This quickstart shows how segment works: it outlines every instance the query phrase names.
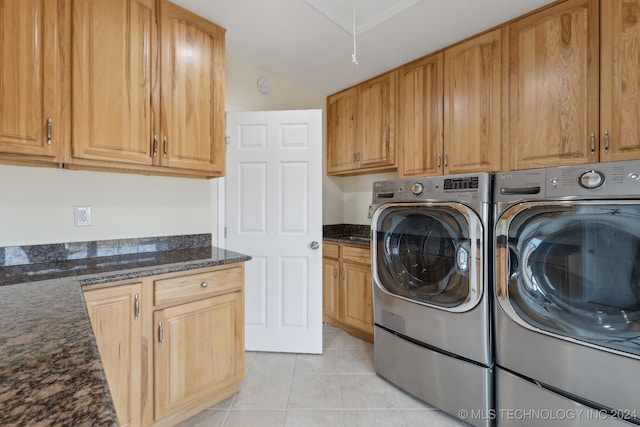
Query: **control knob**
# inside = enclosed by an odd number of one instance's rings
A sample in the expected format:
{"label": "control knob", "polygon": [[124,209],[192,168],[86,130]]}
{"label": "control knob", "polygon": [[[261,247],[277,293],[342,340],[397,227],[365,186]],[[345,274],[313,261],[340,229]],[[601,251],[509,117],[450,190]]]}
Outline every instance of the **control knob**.
{"label": "control knob", "polygon": [[578,181],[579,185],[586,189],[594,189],[599,187],[603,185],[605,181],[605,177],[603,173],[598,171],[592,170],[583,173],[579,176]]}

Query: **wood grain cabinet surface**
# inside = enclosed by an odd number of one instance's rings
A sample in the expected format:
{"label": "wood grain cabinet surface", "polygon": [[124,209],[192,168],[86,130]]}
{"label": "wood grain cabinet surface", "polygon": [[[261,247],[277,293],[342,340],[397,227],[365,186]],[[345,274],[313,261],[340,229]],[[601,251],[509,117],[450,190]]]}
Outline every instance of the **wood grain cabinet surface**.
{"label": "wood grain cabinet surface", "polygon": [[508,26],[509,36],[509,157],[511,169],[519,169],[584,163],[598,160],[597,138],[598,134],[598,0],[569,0],[514,22]]}
{"label": "wood grain cabinet surface", "polygon": [[0,34],[2,38],[0,53],[0,83],[2,96],[0,114],[0,161],[6,163],[63,166],[70,168],[210,178],[224,175],[224,119],[225,29],[165,0],[36,0],[32,1],[4,0],[0,4]]}
{"label": "wood grain cabinet surface", "polygon": [[599,135],[600,161],[610,161],[640,159],[640,0],[601,0],[600,53],[600,131]]}
{"label": "wood grain cabinet surface", "polygon": [[443,166],[444,174],[451,174],[501,171],[502,133],[502,80],[503,54],[502,39],[503,29],[496,29],[444,50],[444,151]]}
{"label": "wood grain cabinet surface", "polygon": [[398,176],[406,177],[443,174],[443,168],[443,58],[443,52],[425,57],[406,65],[400,69],[398,97],[398,131],[399,163]]}
{"label": "wood grain cabinet surface", "polygon": [[375,171],[379,172],[397,169],[396,146],[396,101],[397,71],[391,71],[354,87],[327,97],[327,174],[332,175],[351,175]]}
{"label": "wood grain cabinet surface", "polygon": [[65,103],[68,91],[68,70],[65,61],[66,47],[65,43],[66,27],[69,16],[67,4],[64,0],[29,1],[19,0],[3,0],[0,4],[0,107],[0,158],[7,163],[27,164],[31,162],[42,165],[55,165],[62,160],[68,127],[68,107]]}
{"label": "wood grain cabinet surface", "polygon": [[509,24],[509,161],[511,169],[567,165],[584,163],[640,159],[640,0],[569,0]]}
{"label": "wood grain cabinet surface", "polygon": [[244,377],[244,264],[230,264],[196,270],[188,273],[182,272],[146,277],[137,282],[117,282],[91,286],[84,292],[89,314],[103,365],[120,424],[124,426],[172,426],[237,393],[240,382]]}
{"label": "wood grain cabinet surface", "polygon": [[165,0],[97,0],[73,2],[73,81],[72,100],[73,129],[68,159],[71,168],[121,169],[149,173],[187,175],[210,177],[224,175],[224,56],[225,30],[218,26]]}
{"label": "wood grain cabinet surface", "polygon": [[372,283],[370,253],[370,249],[352,245],[324,242],[323,255],[323,319],[326,323],[339,327],[352,334],[368,341],[373,342],[373,320]]}
{"label": "wood grain cabinet surface", "polygon": [[398,117],[398,128],[400,152],[399,177],[499,171],[501,168],[502,136],[502,70],[503,64],[502,29],[496,29],[406,65],[401,70],[399,86]]}
{"label": "wood grain cabinet surface", "polygon": [[120,425],[133,427],[141,425],[142,363],[142,320],[140,316],[140,300],[142,293],[142,283],[133,283],[108,288],[85,291],[85,297],[88,312],[92,325],[104,371],[113,400]]}

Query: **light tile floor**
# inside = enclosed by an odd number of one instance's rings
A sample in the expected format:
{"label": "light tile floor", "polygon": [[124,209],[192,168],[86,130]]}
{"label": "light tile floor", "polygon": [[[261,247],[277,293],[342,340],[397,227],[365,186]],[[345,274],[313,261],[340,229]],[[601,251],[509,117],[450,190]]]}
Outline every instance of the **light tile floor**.
{"label": "light tile floor", "polygon": [[324,349],[322,355],[246,352],[246,375],[238,394],[181,423],[179,427],[313,427],[317,426],[372,427],[408,427],[421,426],[451,427],[466,425],[460,421],[414,398],[375,374],[373,364],[373,346],[338,329],[324,324]]}

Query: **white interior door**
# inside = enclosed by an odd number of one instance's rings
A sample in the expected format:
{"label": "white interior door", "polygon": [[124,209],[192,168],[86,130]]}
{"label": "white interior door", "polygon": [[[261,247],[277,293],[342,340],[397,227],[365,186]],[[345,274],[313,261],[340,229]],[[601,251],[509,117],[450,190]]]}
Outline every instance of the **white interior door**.
{"label": "white interior door", "polygon": [[246,350],[321,354],[322,346],[322,120],[322,110],[298,110],[296,111],[232,112],[227,114],[227,158],[226,187],[227,209],[226,215],[227,231],[226,248],[253,256],[246,265],[245,290],[245,344]]}

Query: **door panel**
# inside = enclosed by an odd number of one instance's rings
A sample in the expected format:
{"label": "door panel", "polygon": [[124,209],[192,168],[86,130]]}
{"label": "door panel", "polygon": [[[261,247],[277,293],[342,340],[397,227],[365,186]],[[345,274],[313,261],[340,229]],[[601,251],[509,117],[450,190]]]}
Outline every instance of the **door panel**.
{"label": "door panel", "polygon": [[167,1],[162,1],[160,26],[162,74],[161,79],[162,84],[161,105],[162,123],[160,164],[171,167],[198,170],[224,174],[224,124],[221,120],[224,116],[224,56],[225,30]]}
{"label": "door panel", "polygon": [[[0,153],[26,155],[48,161],[60,161],[66,137],[65,130],[68,119],[64,116],[65,86],[67,79],[63,77],[66,70],[64,59],[65,50],[64,31],[67,19],[65,3],[53,0],[4,0],[0,5],[0,62],[4,65],[0,69],[0,91],[2,95],[0,102]],[[47,136],[47,119],[51,119],[51,140]]]}
{"label": "door panel", "polygon": [[147,165],[152,163],[153,118],[151,95],[156,73],[156,49],[155,0],[136,1],[132,0],[94,0],[90,1],[74,1],[72,10],[73,16],[72,61],[73,65],[72,110],[73,121],[72,158],[95,160],[111,160],[119,162]]}
{"label": "door panel", "polygon": [[228,231],[226,247],[250,255],[254,258],[246,264],[247,283],[246,298],[246,346],[247,350],[318,353],[322,352],[322,252],[319,245],[316,251],[310,247],[313,241],[322,242],[321,197],[321,180],[322,116],[319,110],[300,111],[248,112],[229,113],[227,119],[229,132],[227,188],[227,221]]}

